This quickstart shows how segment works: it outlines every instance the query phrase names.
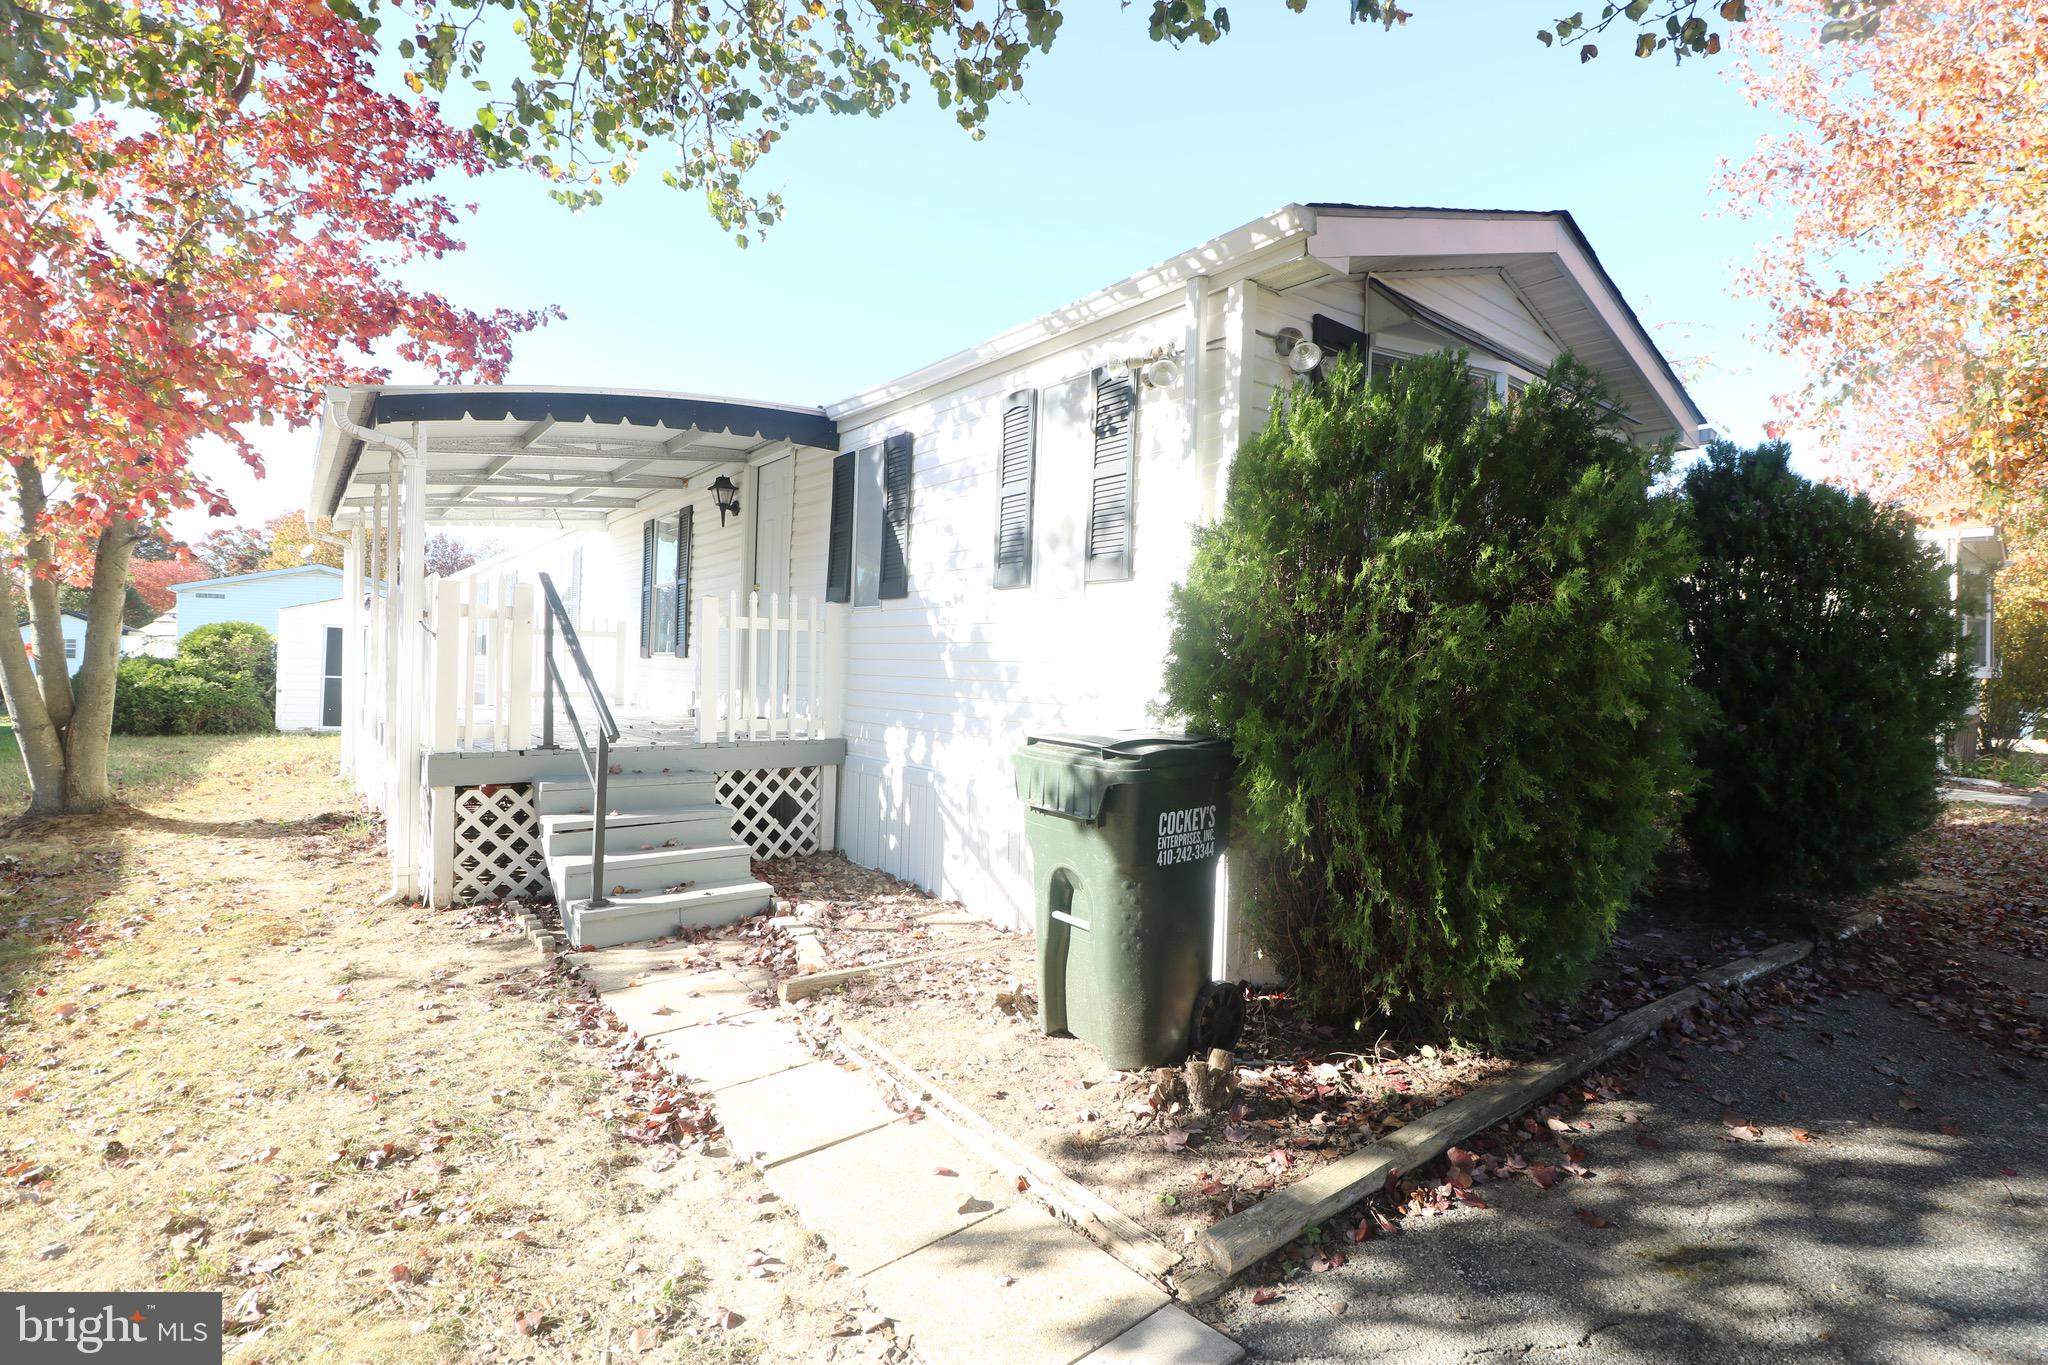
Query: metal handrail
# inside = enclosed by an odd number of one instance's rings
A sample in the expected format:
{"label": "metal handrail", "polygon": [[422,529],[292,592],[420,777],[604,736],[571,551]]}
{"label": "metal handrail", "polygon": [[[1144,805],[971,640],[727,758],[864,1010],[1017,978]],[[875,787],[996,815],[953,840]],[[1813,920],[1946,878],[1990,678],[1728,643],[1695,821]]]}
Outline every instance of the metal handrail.
{"label": "metal handrail", "polygon": [[[574,626],[548,574],[539,574],[544,600],[544,706],[542,722],[542,749],[554,749],[554,708],[557,692],[577,748],[593,786],[591,888],[588,906],[595,909],[609,904],[605,883],[609,762],[611,744],[619,738],[621,731],[587,661]],[[558,621],[570,658],[592,704],[596,725],[595,748],[585,737],[583,727],[553,653],[555,630]]]}

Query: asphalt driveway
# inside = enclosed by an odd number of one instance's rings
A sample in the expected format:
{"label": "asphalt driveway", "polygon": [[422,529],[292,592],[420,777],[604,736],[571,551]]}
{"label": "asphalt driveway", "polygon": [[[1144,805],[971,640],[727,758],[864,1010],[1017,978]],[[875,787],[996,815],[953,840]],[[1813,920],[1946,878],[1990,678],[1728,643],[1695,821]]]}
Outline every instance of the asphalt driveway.
{"label": "asphalt driveway", "polygon": [[1860,993],[1808,1007],[1803,1020],[1757,1030],[1738,1054],[1693,1047],[1679,1054],[1689,1080],[1652,1065],[1626,1099],[1590,1105],[1575,1117],[1594,1125],[1575,1134],[1591,1177],[1562,1180],[1546,1192],[1522,1177],[1483,1186],[1488,1208],[1404,1219],[1401,1232],[1357,1246],[1339,1269],[1295,1277],[1272,1303],[1253,1304],[1254,1282],[1239,1283],[1208,1314],[1258,1359],[1298,1362],[1528,1360],[1645,1361],[2048,1362],[2048,1083],[1971,1039],[1942,1031],[1872,994]]}

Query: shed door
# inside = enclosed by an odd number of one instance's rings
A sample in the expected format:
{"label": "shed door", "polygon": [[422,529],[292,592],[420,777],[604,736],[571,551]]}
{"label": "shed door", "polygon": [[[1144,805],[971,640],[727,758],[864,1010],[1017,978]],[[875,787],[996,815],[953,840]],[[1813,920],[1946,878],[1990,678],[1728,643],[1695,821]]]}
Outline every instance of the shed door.
{"label": "shed door", "polygon": [[330,626],[325,629],[325,641],[321,725],[328,728],[339,728],[342,723],[343,628]]}

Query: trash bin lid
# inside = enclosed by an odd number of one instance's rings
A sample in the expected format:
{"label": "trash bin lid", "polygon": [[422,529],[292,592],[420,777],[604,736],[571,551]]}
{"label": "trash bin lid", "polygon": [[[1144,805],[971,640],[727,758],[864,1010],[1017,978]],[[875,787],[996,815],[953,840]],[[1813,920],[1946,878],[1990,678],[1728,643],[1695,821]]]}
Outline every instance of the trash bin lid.
{"label": "trash bin lid", "polygon": [[1056,733],[1030,736],[1014,757],[1018,795],[1030,806],[1090,822],[1098,818],[1105,794],[1113,787],[1141,782],[1149,775],[1179,774],[1194,768],[1227,769],[1233,758],[1228,741],[1162,732],[1130,731],[1111,734]]}

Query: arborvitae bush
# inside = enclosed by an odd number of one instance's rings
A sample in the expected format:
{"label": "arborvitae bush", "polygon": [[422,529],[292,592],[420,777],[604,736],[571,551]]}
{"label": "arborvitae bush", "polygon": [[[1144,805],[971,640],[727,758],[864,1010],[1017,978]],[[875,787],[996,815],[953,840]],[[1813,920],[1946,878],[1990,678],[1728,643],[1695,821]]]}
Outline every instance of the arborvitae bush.
{"label": "arborvitae bush", "polygon": [[1684,825],[1687,844],[1705,874],[1738,903],[1760,907],[1781,896],[1853,892],[1910,874],[1906,843],[1937,816],[1939,737],[1960,723],[1973,685],[1958,660],[1959,622],[1938,552],[1921,544],[1907,514],[1797,475],[1781,442],[1749,450],[1718,444],[1684,478],[1685,505],[1701,563],[1678,588],[1697,688],[1714,706],[1695,751],[1701,781]]}
{"label": "arborvitae bush", "polygon": [[1305,1003],[1324,1012],[1489,1032],[1512,1020],[1524,991],[1564,987],[1599,949],[1673,829],[1686,779],[1685,744],[1692,711],[1672,586],[1692,561],[1673,501],[1652,490],[1670,455],[1629,441],[1590,373],[1565,361],[1506,407],[1475,391],[1461,356],[1441,355],[1370,382],[1355,361],[1335,361],[1322,382],[1296,388],[1234,462],[1224,517],[1201,534],[1187,582],[1176,590],[1166,697],[1193,728],[1232,740],[1241,764],[1231,860],[1255,938],[1275,953]]}

